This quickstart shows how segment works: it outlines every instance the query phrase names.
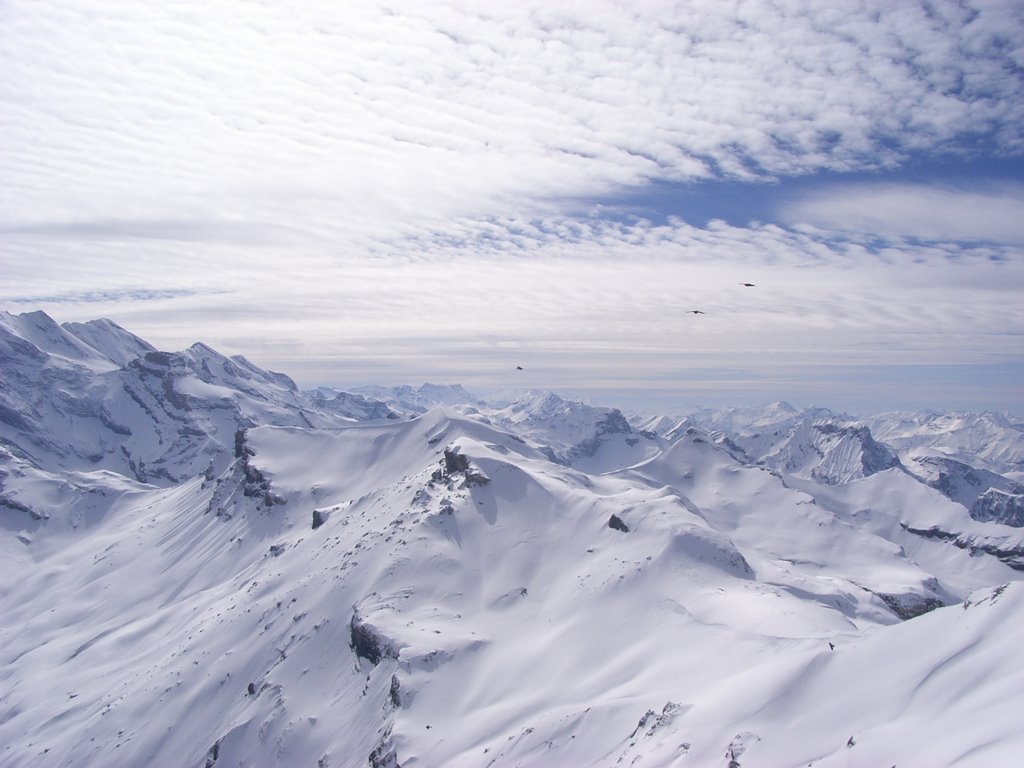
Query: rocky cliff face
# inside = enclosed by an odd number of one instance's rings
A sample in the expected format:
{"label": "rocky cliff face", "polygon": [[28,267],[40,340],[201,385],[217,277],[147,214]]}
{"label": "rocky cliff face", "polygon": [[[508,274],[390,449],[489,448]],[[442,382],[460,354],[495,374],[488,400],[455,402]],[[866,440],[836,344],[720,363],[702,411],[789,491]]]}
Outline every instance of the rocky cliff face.
{"label": "rocky cliff face", "polygon": [[970,517],[983,522],[993,522],[1016,527],[1024,527],[1024,494],[1011,494],[993,488],[989,488],[980,494],[970,508]]}

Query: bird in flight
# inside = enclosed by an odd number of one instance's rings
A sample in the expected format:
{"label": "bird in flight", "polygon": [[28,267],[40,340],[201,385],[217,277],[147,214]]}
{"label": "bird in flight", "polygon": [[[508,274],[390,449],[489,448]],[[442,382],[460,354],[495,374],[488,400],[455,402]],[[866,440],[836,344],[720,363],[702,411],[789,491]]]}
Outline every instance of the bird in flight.
{"label": "bird in flight", "polygon": [[688,313],[698,315],[707,314],[703,311],[699,310],[689,310]]}
{"label": "bird in flight", "polygon": [[748,282],[742,282],[739,284],[745,287],[755,287],[755,284]]}
{"label": "bird in flight", "polygon": [[522,366],[517,365],[516,368],[516,370],[522,371],[523,370]]}

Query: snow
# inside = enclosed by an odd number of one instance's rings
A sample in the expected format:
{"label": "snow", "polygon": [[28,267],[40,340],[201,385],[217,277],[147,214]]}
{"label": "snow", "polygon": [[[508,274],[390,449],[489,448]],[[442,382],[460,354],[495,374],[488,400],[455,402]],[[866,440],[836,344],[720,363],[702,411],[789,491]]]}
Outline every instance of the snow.
{"label": "snow", "polygon": [[916,413],[895,412],[871,417],[867,421],[876,437],[901,450],[916,448],[932,448],[935,452],[1001,473],[1024,470],[1024,424],[1010,415],[990,412],[974,413],[966,412],[942,414],[932,412]]}
{"label": "snow", "polygon": [[[966,507],[900,465],[863,472],[872,441],[896,452],[860,423],[778,404],[744,414],[719,414],[711,432],[663,418],[657,437],[623,425],[620,414],[537,392],[493,407],[478,401],[425,406],[424,399],[456,399],[457,388],[401,389],[412,416],[355,422],[290,386],[290,380],[198,344],[182,353],[157,353],[117,326],[90,327],[110,342],[60,347],[44,319],[7,316],[4,379],[12,409],[31,402],[26,381],[45,395],[25,423],[5,423],[0,470],[0,766],[142,765],[661,766],[982,766],[1017,763],[1023,747],[1024,669],[1014,662],[1024,621],[1024,572],[1012,566],[1012,550],[1024,547],[1022,529],[972,519]],[[767,456],[784,443],[789,456],[833,453],[831,463],[759,463],[744,438]],[[149,483],[129,468],[141,460],[166,470]],[[380,400],[344,400],[371,414],[388,413]],[[47,377],[55,365],[73,377],[55,386]],[[752,436],[765,425],[780,434],[759,442]],[[85,455],[85,443],[104,453],[94,462]]]}

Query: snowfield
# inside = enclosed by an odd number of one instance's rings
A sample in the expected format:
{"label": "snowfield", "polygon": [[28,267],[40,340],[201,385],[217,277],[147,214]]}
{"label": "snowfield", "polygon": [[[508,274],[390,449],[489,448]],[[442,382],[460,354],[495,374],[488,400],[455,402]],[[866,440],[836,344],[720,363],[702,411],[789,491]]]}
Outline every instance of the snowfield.
{"label": "snowfield", "polygon": [[1024,752],[1024,667],[1016,662],[1024,617],[1024,528],[972,513],[983,489],[1014,497],[1021,427],[1004,415],[886,415],[875,422],[787,406],[634,417],[532,391],[511,403],[482,403],[457,386],[302,393],[289,379],[199,345],[179,353],[162,353],[108,321],[59,326],[41,313],[2,315],[0,328],[0,766],[680,766],[763,767],[1016,765]]}

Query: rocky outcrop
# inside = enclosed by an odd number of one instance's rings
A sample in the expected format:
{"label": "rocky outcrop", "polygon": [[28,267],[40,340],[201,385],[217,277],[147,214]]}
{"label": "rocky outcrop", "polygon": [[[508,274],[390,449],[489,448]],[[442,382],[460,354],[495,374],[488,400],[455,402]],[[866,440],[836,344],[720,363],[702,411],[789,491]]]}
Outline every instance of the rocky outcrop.
{"label": "rocky outcrop", "polygon": [[376,745],[368,757],[368,761],[370,768],[401,768],[398,760],[395,746],[392,737],[392,731],[390,726],[385,729]]}
{"label": "rocky outcrop", "polygon": [[213,768],[218,760],[220,748],[220,742],[218,741],[211,746],[206,755],[205,768]]}
{"label": "rocky outcrop", "polygon": [[443,454],[442,467],[433,473],[432,479],[436,481],[448,482],[450,487],[461,478],[461,488],[467,488],[484,486],[490,482],[490,478],[464,454],[456,447],[444,449]]}
{"label": "rocky outcrop", "polygon": [[365,659],[375,666],[386,658],[398,659],[398,650],[396,644],[387,637],[376,627],[365,619],[357,607],[350,621],[350,645],[357,657]]}
{"label": "rocky outcrop", "polygon": [[[27,515],[34,521],[40,521],[48,518],[48,514],[36,510],[30,506],[18,500],[8,493],[5,493],[5,483],[8,473],[2,468],[0,468],[0,510],[5,509],[11,510],[17,513]],[[11,457],[5,451],[0,450],[0,461]]]}
{"label": "rocky outcrop", "polygon": [[214,479],[211,466],[205,474],[207,482],[214,481],[216,484],[206,511],[225,519],[231,519],[240,506],[244,509],[259,508],[268,509],[274,506],[286,504],[286,500],[274,491],[270,481],[251,461],[256,454],[246,441],[246,429],[241,429],[235,432],[234,442],[235,460],[222,474]]}
{"label": "rocky outcrop", "polygon": [[902,620],[907,620],[922,615],[946,604],[938,598],[914,593],[893,594],[874,592],[887,606],[894,613]]}
{"label": "rocky outcrop", "polygon": [[470,466],[468,457],[463,454],[459,453],[457,449],[450,449],[446,448],[443,453],[444,468],[447,476],[461,472],[466,472]]}
{"label": "rocky outcrop", "polygon": [[245,443],[245,430],[238,430],[235,435],[235,454],[239,462],[244,480],[242,490],[244,496],[259,500],[264,506],[268,507],[285,503],[285,499],[273,492],[270,482],[261,471],[250,463],[250,458],[256,455],[254,450]]}
{"label": "rocky outcrop", "polygon": [[969,510],[971,517],[982,522],[993,522],[1016,527],[1024,527],[1024,494],[1017,494],[1007,493],[990,487],[976,498]]}
{"label": "rocky outcrop", "polygon": [[607,524],[609,528],[626,533],[628,533],[630,529],[616,514],[612,514],[609,519]]}

